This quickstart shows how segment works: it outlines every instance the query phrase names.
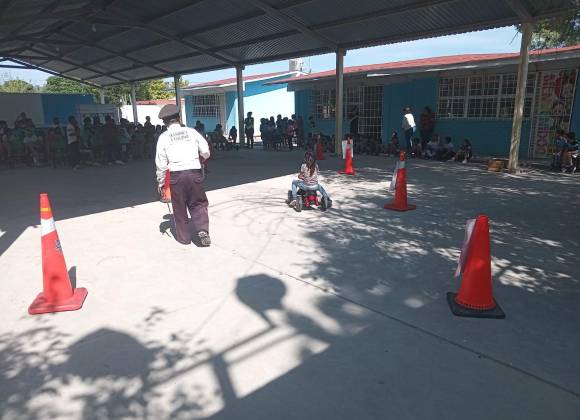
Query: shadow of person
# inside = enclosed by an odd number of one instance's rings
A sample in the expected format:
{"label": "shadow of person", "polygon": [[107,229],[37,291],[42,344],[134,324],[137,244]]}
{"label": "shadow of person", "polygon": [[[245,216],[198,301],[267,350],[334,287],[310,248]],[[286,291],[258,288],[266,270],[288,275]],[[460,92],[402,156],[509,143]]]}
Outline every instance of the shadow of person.
{"label": "shadow of person", "polygon": [[235,291],[239,300],[253,310],[270,326],[274,325],[268,316],[266,311],[273,310],[283,310],[282,301],[286,293],[286,287],[279,279],[263,274],[242,277],[238,280]]}
{"label": "shadow of person", "polygon": [[171,236],[169,234],[169,232],[174,239],[176,234],[175,227],[175,225],[172,214],[167,214],[163,216],[163,222],[160,223],[159,228],[159,232],[163,235]]}
{"label": "shadow of person", "polygon": [[105,376],[114,377],[125,377],[129,378],[146,376],[149,371],[149,367],[154,359],[153,351],[128,334],[110,329],[103,328],[84,337],[70,346],[68,352],[69,357],[65,364],[64,369],[67,373],[78,376],[84,379],[94,379]]}

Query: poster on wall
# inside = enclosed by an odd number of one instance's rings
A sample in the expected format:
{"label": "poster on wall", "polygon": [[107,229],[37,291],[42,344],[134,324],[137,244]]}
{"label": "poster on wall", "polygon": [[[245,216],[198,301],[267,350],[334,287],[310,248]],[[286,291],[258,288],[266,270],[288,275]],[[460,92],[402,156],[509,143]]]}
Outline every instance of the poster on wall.
{"label": "poster on wall", "polygon": [[533,157],[538,158],[543,158],[551,156],[555,149],[554,141],[556,131],[560,129],[567,131],[569,130],[577,77],[577,69],[569,69],[560,71],[544,72],[540,74],[538,95],[534,115],[534,120],[535,128],[533,142]]}

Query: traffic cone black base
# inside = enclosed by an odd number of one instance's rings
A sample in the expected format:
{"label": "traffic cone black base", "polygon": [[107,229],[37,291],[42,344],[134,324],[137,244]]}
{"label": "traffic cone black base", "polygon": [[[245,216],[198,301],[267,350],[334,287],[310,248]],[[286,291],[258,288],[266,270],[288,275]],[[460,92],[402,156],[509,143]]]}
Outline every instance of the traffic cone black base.
{"label": "traffic cone black base", "polygon": [[88,292],[86,288],[73,288],[73,295],[67,299],[60,300],[57,302],[51,302],[47,300],[42,292],[38,294],[34,301],[32,303],[29,308],[29,314],[34,315],[38,314],[78,310],[82,307],[85,299],[86,299]]}
{"label": "traffic cone black base", "polygon": [[506,316],[504,312],[497,302],[494,299],[495,304],[494,308],[487,310],[479,310],[466,307],[457,303],[455,299],[456,299],[457,293],[449,292],[447,294],[447,301],[452,312],[455,316],[464,317],[483,318],[500,319],[504,319]]}

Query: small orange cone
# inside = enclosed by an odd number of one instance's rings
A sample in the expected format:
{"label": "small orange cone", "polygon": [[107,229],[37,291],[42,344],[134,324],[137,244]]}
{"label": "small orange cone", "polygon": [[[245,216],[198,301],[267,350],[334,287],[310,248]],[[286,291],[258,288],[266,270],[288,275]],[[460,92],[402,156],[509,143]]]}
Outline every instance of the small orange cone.
{"label": "small orange cone", "polygon": [[317,142],[316,147],[316,160],[325,160],[322,144],[320,140],[320,138]]}
{"label": "small orange cone", "polygon": [[395,198],[394,202],[385,204],[383,208],[387,209],[402,212],[416,209],[416,205],[408,204],[407,197],[406,167],[406,155],[404,151],[400,151],[400,158],[395,169],[391,183],[391,191],[395,188]]}
{"label": "small orange cone", "polygon": [[56,312],[77,310],[81,308],[87,295],[87,289],[83,288],[72,288],[65,261],[61,245],[55,225],[49,200],[47,194],[42,193],[40,197],[41,233],[42,259],[43,281],[43,292],[39,293],[28,309],[29,314],[38,314]]}
{"label": "small orange cone", "polygon": [[505,314],[493,297],[492,288],[490,241],[489,232],[489,217],[480,214],[476,219],[467,221],[466,234],[457,270],[455,276],[461,276],[461,285],[458,293],[447,293],[447,300],[453,314],[457,316],[485,318],[496,318],[501,319],[505,318]]}
{"label": "small orange cone", "polygon": [[165,176],[164,186],[164,190],[162,195],[160,199],[160,201],[164,203],[167,203],[171,202],[170,180],[170,174],[169,170],[167,170]]}
{"label": "small orange cone", "polygon": [[339,171],[340,174],[353,175],[357,175],[353,166],[353,154],[352,141],[353,140],[349,139],[342,143],[346,145],[344,147],[345,161],[345,165],[343,170]]}

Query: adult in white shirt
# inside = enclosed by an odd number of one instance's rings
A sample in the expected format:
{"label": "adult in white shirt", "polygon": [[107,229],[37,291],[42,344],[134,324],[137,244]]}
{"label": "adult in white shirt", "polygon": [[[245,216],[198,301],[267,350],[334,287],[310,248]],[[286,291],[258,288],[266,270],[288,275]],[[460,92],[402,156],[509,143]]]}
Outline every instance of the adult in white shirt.
{"label": "adult in white shirt", "polygon": [[413,114],[410,107],[405,107],[403,110],[403,114],[404,114],[402,122],[402,128],[404,132],[406,143],[407,150],[410,155],[413,146],[412,142],[413,136],[416,130],[416,126]]}
{"label": "adult in white shirt", "polygon": [[178,107],[174,105],[164,105],[159,114],[159,118],[163,120],[168,129],[158,137],[156,152],[156,172],[159,194],[163,193],[166,171],[170,171],[170,190],[176,230],[176,240],[184,245],[191,244],[194,231],[197,245],[208,247],[211,243],[209,232],[208,201],[203,186],[204,177],[202,172],[200,159],[208,159],[210,155],[209,147],[206,139],[195,130],[187,127],[182,127]]}

